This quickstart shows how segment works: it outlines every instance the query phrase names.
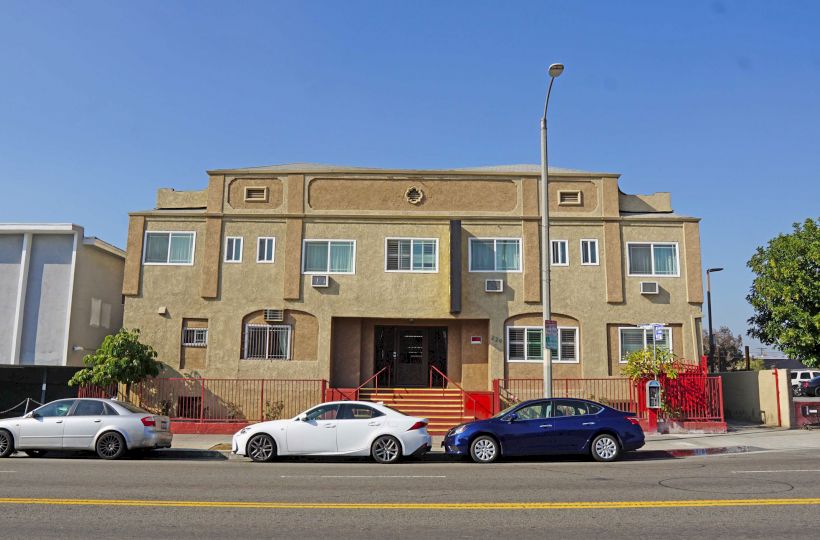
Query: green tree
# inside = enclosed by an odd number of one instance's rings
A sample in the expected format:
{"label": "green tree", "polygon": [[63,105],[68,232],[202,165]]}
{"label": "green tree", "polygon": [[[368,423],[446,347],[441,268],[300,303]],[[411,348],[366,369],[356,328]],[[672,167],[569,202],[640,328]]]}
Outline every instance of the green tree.
{"label": "green tree", "polygon": [[131,385],[140,382],[148,377],[157,376],[162,368],[162,364],[156,360],[157,352],[150,346],[139,342],[139,329],[132,330],[122,329],[116,333],[106,337],[98,350],[93,354],[86,355],[83,360],[85,368],[75,373],[69,382],[69,386],[82,385],[93,385],[104,387],[114,384],[122,383],[126,384],[126,395],[130,390]]}
{"label": "green tree", "polygon": [[803,224],[795,223],[792,234],[782,234],[771,240],[766,247],[759,247],[747,264],[756,275],[747,299],[754,309],[754,314],[748,321],[751,327],[747,333],[765,344],[776,346],[791,358],[796,359],[811,367],[820,367],[820,221],[809,218]]}
{"label": "green tree", "polygon": [[625,356],[626,364],[621,369],[622,374],[633,380],[638,380],[654,378],[660,375],[664,375],[670,379],[676,379],[681,369],[681,363],[669,349],[660,347],[653,351],[650,347],[634,351]]}

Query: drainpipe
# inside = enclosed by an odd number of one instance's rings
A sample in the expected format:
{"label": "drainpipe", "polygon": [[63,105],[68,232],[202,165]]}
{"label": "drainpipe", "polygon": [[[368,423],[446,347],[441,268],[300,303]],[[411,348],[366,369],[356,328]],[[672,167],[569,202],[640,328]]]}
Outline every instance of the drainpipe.
{"label": "drainpipe", "polygon": [[778,370],[774,367],[773,372],[775,380],[776,392],[777,410],[778,426],[782,428],[781,404],[780,399],[779,377]]}

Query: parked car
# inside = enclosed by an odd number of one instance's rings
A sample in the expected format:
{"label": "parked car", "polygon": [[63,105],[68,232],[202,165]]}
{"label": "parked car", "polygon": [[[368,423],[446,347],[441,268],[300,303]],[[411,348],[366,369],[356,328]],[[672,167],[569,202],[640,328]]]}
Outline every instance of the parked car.
{"label": "parked car", "polygon": [[380,403],[357,401],[344,401],[319,404],[291,419],[261,422],[242,429],[233,436],[232,453],[248,456],[255,462],[268,462],[279,456],[306,455],[335,456],[370,456],[379,463],[394,463],[404,456],[420,456],[431,449],[431,438],[427,430],[428,420],[405,415]]}
{"label": "parked car", "polygon": [[806,381],[801,382],[800,392],[794,395],[812,396],[816,397],[820,397],[820,376],[818,376]]}
{"label": "parked car", "polygon": [[478,463],[490,463],[503,456],[545,455],[552,454],[590,454],[595,460],[607,462],[616,460],[626,451],[636,450],[644,445],[644,435],[638,420],[629,413],[616,410],[599,403],[586,400],[561,398],[529,400],[513,406],[489,419],[471,422],[454,427],[447,434],[442,444],[448,454],[468,456]]}
{"label": "parked car", "polygon": [[791,384],[793,392],[793,395],[797,396],[801,395],[805,395],[805,383],[814,378],[820,376],[820,370],[791,370]]}
{"label": "parked car", "polygon": [[0,420],[0,457],[8,457],[18,449],[33,457],[39,457],[52,450],[93,450],[103,459],[116,459],[122,457],[128,450],[163,448],[171,447],[170,419],[166,416],[158,416],[128,403],[107,399],[63,399],[48,403],[21,417]]}

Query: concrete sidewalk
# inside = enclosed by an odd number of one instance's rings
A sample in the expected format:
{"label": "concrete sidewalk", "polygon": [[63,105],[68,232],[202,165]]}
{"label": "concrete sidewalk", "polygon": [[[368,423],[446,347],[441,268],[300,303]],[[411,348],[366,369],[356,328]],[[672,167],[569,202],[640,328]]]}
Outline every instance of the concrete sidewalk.
{"label": "concrete sidewalk", "polygon": [[[724,434],[677,434],[649,435],[646,439],[646,445],[640,451],[690,452],[696,454],[728,449],[738,451],[804,449],[820,449],[820,430],[813,430],[757,427],[743,426]],[[230,451],[231,435],[194,435],[176,434],[173,440],[173,449]],[[441,452],[442,437],[433,437],[433,452]]]}

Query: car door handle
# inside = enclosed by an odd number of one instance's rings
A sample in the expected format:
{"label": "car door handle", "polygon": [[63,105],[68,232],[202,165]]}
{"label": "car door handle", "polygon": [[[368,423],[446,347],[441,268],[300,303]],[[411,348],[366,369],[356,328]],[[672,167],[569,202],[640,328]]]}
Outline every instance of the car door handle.
{"label": "car door handle", "polygon": [[96,419],[92,421],[95,423],[100,423],[101,421],[101,419]]}
{"label": "car door handle", "polygon": [[380,426],[381,424],[381,422],[372,422],[368,423],[368,426]]}
{"label": "car door handle", "polygon": [[551,424],[543,424],[545,425],[540,425],[541,428],[550,428],[554,426]]}
{"label": "car door handle", "polygon": [[585,422],[581,424],[584,426],[595,425],[595,422]]}
{"label": "car door handle", "polygon": [[54,422],[58,424],[60,423],[63,423],[63,420],[58,420]]}
{"label": "car door handle", "polygon": [[336,426],[337,425],[327,424],[323,426],[326,428],[335,428]]}

